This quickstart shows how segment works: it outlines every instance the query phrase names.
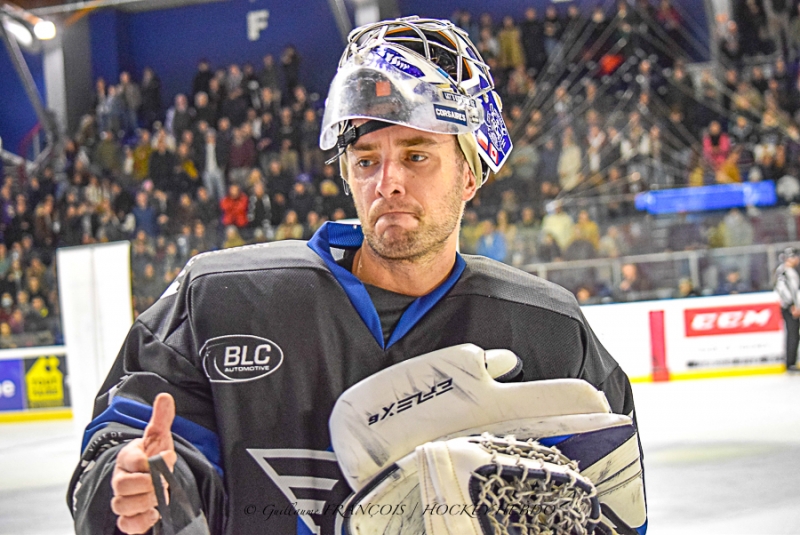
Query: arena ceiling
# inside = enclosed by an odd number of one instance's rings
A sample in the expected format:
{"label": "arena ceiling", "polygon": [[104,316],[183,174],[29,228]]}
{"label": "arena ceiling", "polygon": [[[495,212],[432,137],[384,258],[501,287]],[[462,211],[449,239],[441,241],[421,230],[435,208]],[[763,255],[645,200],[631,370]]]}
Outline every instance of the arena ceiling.
{"label": "arena ceiling", "polygon": [[40,16],[44,16],[60,14],[65,14],[88,9],[92,10],[111,7],[131,12],[146,11],[157,9],[163,9],[188,5],[225,1],[229,0],[102,0],[80,1],[46,0],[15,0],[13,3]]}

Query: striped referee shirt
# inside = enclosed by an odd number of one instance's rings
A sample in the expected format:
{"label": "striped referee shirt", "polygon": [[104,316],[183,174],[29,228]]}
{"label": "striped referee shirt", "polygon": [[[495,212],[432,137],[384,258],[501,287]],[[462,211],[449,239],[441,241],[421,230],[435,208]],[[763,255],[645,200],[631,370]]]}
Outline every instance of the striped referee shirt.
{"label": "striped referee shirt", "polygon": [[774,291],[778,294],[782,308],[787,308],[798,305],[798,292],[800,292],[800,276],[794,268],[788,267],[784,264],[780,264],[776,270],[776,281]]}

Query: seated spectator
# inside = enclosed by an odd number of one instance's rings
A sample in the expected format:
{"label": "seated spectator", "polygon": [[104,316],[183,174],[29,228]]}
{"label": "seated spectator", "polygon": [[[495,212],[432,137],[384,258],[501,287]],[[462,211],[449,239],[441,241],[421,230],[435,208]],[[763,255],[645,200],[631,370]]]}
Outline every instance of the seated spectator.
{"label": "seated spectator", "polygon": [[42,296],[37,296],[32,299],[31,310],[25,315],[25,326],[26,332],[38,332],[51,330],[51,325],[52,321],[50,317],[50,313]]}
{"label": "seated spectator", "polygon": [[750,292],[752,289],[749,283],[742,279],[740,271],[737,269],[731,269],[725,276],[724,280],[721,281],[715,292],[718,295],[729,295]]}
{"label": "seated spectator", "polygon": [[573,228],[573,240],[578,239],[584,240],[591,244],[593,250],[596,250],[599,244],[600,235],[597,223],[590,218],[587,210],[581,210],[578,215],[578,219]]}
{"label": "seated spectator", "polygon": [[691,279],[687,278],[680,279],[676,293],[674,297],[676,298],[680,298],[697,297],[701,295],[694,287]]}
{"label": "seated spectator", "polygon": [[494,224],[491,220],[484,220],[481,224],[482,234],[478,241],[476,248],[477,254],[502,262],[505,261],[508,250],[506,239],[502,232],[498,231]]}
{"label": "seated spectator", "polygon": [[142,274],[136,281],[134,288],[134,292],[136,299],[137,307],[137,311],[142,312],[151,306],[158,298],[166,286],[159,279],[155,268],[152,263],[147,263],[144,267]]}
{"label": "seated spectator", "polygon": [[[304,221],[311,210],[318,210],[316,197],[308,188],[308,181],[299,180],[294,183],[293,189],[289,196],[289,205],[297,214],[299,220]],[[301,177],[305,176],[309,179],[308,175],[301,175]]]}
{"label": "seated spectator", "polygon": [[720,235],[723,247],[735,247],[752,245],[754,242],[754,229],[748,218],[737,208],[732,208],[723,219],[718,228]]}
{"label": "seated spectator", "polygon": [[306,221],[302,238],[304,240],[310,240],[313,236],[316,231],[321,227],[324,222],[320,217],[317,212],[312,210],[307,214]]}
{"label": "seated spectator", "polygon": [[594,298],[593,294],[591,289],[585,286],[581,286],[576,293],[576,298],[579,304],[580,305],[584,305],[593,304]]}
{"label": "seated spectator", "polygon": [[297,240],[302,239],[303,233],[303,225],[299,223],[298,216],[294,210],[288,210],[285,214],[284,220],[278,227],[275,233],[275,240],[281,240],[292,239]]}
{"label": "seated spectator", "polygon": [[629,247],[617,226],[611,225],[603,236],[598,243],[598,253],[600,257],[615,258],[627,255],[629,251]]}
{"label": "seated spectator", "polygon": [[501,208],[496,215],[496,230],[501,233],[505,239],[506,246],[508,247],[516,241],[517,226],[510,222],[509,212]]}
{"label": "seated spectator", "polygon": [[0,349],[13,349],[18,347],[14,336],[9,323],[6,321],[0,322]]}
{"label": "seated spectator", "polygon": [[10,327],[13,334],[21,334],[25,332],[25,325],[24,314],[22,310],[18,308],[15,308],[12,313],[9,319],[8,323]]}
{"label": "seated spectator", "polygon": [[707,161],[710,162],[715,170],[720,168],[728,157],[731,149],[730,140],[727,134],[722,132],[720,123],[717,121],[712,121],[709,126],[707,132],[703,137],[703,154]]}
{"label": "seated spectator", "polygon": [[617,288],[618,300],[625,300],[638,298],[637,294],[651,290],[652,286],[649,280],[640,273],[637,265],[628,263],[622,266],[622,280]]}
{"label": "seated spectator", "polygon": [[548,213],[542,220],[542,231],[553,236],[562,251],[566,249],[571,241],[573,236],[573,229],[574,223],[572,217],[564,211],[562,201],[554,201],[552,207],[552,213]]}
{"label": "seated spectator", "polygon": [[477,244],[482,232],[477,212],[473,209],[465,210],[461,227],[459,243],[460,243],[460,252],[467,254],[476,254],[477,248]]}
{"label": "seated spectator", "polygon": [[533,262],[536,257],[537,245],[540,239],[541,227],[535,217],[535,211],[531,206],[525,206],[521,212],[521,218],[519,222],[516,226],[517,230],[515,239],[511,246],[511,257],[512,265],[519,266]]}
{"label": "seated spectator", "polygon": [[191,256],[208,251],[212,249],[212,242],[206,232],[206,228],[202,221],[198,220],[194,222],[192,230],[192,235],[190,243],[190,256]]}
{"label": "seated spectator", "polygon": [[246,227],[248,223],[248,219],[247,215],[249,202],[248,197],[242,193],[240,186],[236,184],[231,184],[228,189],[228,195],[220,201],[220,207],[222,214],[221,221],[223,226],[227,227],[233,225],[240,229]]}

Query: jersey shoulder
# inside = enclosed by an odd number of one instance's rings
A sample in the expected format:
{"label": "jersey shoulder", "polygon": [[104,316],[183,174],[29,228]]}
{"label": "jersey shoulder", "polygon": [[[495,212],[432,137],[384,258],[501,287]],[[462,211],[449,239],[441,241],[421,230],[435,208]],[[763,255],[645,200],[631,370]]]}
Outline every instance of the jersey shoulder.
{"label": "jersey shoulder", "polygon": [[544,309],[567,316],[582,322],[582,315],[576,299],[573,294],[561,286],[503,263],[480,256],[472,255],[462,255],[467,265],[459,285],[454,288],[450,295],[466,294],[480,295]]}
{"label": "jersey shoulder", "polygon": [[202,253],[189,260],[185,269],[194,278],[204,275],[229,273],[267,269],[277,269],[299,267],[317,268],[326,266],[321,258],[308,247],[307,242],[296,240],[281,241],[257,244]]}

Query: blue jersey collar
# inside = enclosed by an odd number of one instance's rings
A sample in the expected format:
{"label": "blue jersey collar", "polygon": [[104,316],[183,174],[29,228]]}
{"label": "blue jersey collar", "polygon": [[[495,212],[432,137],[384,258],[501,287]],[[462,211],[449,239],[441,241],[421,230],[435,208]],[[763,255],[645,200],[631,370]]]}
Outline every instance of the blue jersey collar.
{"label": "blue jersey collar", "polygon": [[344,290],[352,304],[380,347],[386,350],[408,333],[444,296],[456,284],[467,264],[457,252],[453,269],[448,277],[443,283],[428,294],[418,298],[409,306],[400,319],[387,343],[384,343],[380,319],[372,301],[362,282],[348,270],[337,264],[331,252],[331,248],[346,249],[359,249],[363,241],[363,235],[360,225],[328,222],[321,226],[308,243],[308,246],[320,256]]}

